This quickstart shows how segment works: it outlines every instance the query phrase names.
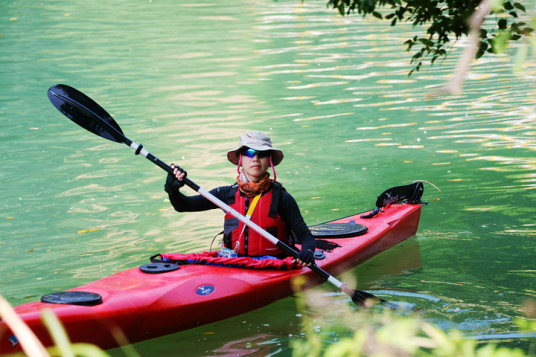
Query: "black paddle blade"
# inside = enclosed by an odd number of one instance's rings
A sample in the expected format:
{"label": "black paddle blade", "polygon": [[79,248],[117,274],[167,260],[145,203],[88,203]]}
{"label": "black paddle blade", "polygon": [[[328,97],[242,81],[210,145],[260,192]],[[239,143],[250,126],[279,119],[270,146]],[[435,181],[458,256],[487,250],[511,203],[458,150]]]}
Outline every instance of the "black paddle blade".
{"label": "black paddle blade", "polygon": [[48,91],[48,98],[57,109],[71,120],[85,129],[108,140],[121,143],[125,142],[125,137],[120,127],[110,115],[98,104],[81,92],[67,85],[59,84],[51,87]]}
{"label": "black paddle blade", "polygon": [[359,306],[364,307],[369,307],[373,306],[377,302],[384,304],[388,304],[387,301],[380,298],[365,291],[358,290],[354,290],[347,287],[345,283],[343,283],[342,291],[349,295],[354,303]]}
{"label": "black paddle blade", "polygon": [[358,290],[354,290],[352,295],[351,296],[352,300],[356,305],[364,307],[370,307],[374,305],[375,303],[379,302],[382,304],[387,304],[389,303],[385,300],[364,291]]}

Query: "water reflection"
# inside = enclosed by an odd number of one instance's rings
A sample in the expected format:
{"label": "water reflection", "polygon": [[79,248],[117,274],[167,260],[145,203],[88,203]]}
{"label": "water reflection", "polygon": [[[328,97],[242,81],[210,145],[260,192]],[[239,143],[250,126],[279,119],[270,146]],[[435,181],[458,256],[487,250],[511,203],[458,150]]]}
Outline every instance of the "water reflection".
{"label": "water reflection", "polygon": [[230,342],[219,348],[214,350],[206,356],[220,356],[224,357],[245,356],[264,356],[277,354],[282,351],[282,347],[276,348],[272,347],[278,344],[278,340],[275,336],[267,335],[261,335]]}
{"label": "water reflection", "polygon": [[[299,338],[296,334],[296,326],[299,326],[301,320],[295,306],[293,297],[276,302],[268,307],[240,316],[190,330],[135,344],[133,346],[141,356],[151,356],[164,353],[176,353],[179,349],[181,354],[192,356],[252,356],[285,355],[289,353],[288,342],[294,338]],[[120,356],[124,355],[120,348],[107,351],[111,356]],[[272,318],[267,318],[268,314]]]}
{"label": "water reflection", "polygon": [[[424,191],[430,206],[424,207],[418,239],[419,256],[415,251],[379,257],[355,271],[360,287],[382,291],[391,301],[403,300],[421,309],[424,317],[448,329],[460,324],[467,333],[480,337],[512,334],[514,318],[522,314],[518,304],[525,297],[536,298],[533,269],[534,179],[534,85],[510,74],[507,56],[489,56],[471,69],[463,95],[432,99],[426,95],[439,87],[453,71],[459,47],[441,64],[406,77],[411,67],[402,42],[421,32],[407,23],[397,27],[360,16],[341,17],[320,2],[277,1],[246,4],[200,3],[173,5],[147,2],[121,8],[119,13],[109,5],[62,1],[31,9],[40,15],[12,22],[2,30],[3,95],[0,100],[0,114],[4,114],[0,144],[4,157],[0,173],[2,200],[0,207],[0,273],[3,293],[19,304],[55,289],[66,289],[148,261],[147,256],[161,252],[197,252],[209,249],[213,236],[222,228],[222,212],[181,215],[172,210],[163,189],[165,174],[121,145],[106,142],[60,117],[43,96],[49,86],[60,81],[84,89],[113,115],[130,138],[142,143],[164,161],[183,165],[195,181],[206,189],[233,183],[236,172],[224,156],[245,130],[266,130],[285,151],[285,160],[278,170],[278,177],[298,201],[307,223],[314,224],[372,208],[377,194],[385,188],[425,178],[443,191]],[[210,325],[217,333],[180,340],[148,342],[147,350],[177,351],[177,345],[192,343],[194,354],[205,355],[246,338],[254,347],[257,336],[277,336],[262,342],[275,354],[288,354],[288,335],[300,332],[292,301],[288,299],[220,328]],[[253,318],[262,329],[244,335],[241,322]],[[211,348],[201,351],[197,339],[212,339]],[[272,330],[262,326],[280,320],[281,324]],[[333,295],[332,303],[344,302],[345,296]],[[26,12],[15,2],[10,11]],[[68,6],[71,16],[62,16]]]}

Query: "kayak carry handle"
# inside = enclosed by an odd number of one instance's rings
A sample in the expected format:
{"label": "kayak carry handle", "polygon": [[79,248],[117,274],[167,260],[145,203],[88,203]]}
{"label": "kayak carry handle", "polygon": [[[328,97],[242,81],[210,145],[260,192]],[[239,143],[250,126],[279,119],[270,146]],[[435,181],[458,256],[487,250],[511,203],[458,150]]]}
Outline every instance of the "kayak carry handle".
{"label": "kayak carry handle", "polygon": [[377,197],[376,207],[373,211],[366,215],[361,215],[361,218],[368,219],[372,218],[378,214],[385,207],[389,204],[394,204],[402,201],[407,200],[408,204],[420,204],[427,205],[428,201],[421,201],[424,189],[424,184],[420,181],[416,181],[411,184],[407,185],[393,187],[386,190]]}

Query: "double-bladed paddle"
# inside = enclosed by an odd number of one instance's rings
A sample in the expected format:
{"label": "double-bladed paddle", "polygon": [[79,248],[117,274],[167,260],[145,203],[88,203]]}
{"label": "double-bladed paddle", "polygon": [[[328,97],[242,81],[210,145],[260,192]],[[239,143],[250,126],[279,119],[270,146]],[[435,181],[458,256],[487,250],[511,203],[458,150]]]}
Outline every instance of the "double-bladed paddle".
{"label": "double-bladed paddle", "polygon": [[[141,154],[149,160],[167,172],[173,174],[173,169],[143,148],[143,145],[135,143],[126,137],[117,123],[103,108],[90,98],[76,89],[59,83],[48,90],[48,97],[54,106],[62,113],[77,124],[89,131],[108,140],[125,144],[135,150],[136,155]],[[192,189],[219,207],[225,212],[230,214],[268,240],[286,253],[296,258],[298,254],[295,250],[272,235],[253,222],[247,219],[241,214],[187,178],[183,182]],[[367,300],[378,300],[385,304],[386,301],[364,291],[349,289],[346,284],[341,282],[314,264],[308,267],[323,279],[328,281],[339,289],[339,291],[348,294],[356,305],[364,306]]]}

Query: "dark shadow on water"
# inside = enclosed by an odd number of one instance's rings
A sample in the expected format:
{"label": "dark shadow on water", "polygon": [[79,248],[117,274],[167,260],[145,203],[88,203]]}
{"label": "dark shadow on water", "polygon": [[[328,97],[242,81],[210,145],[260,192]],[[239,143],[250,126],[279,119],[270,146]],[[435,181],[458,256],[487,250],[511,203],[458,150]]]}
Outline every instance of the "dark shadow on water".
{"label": "dark shadow on water", "polygon": [[[256,356],[279,355],[290,355],[291,351],[288,346],[289,339],[301,332],[299,325],[301,320],[296,309],[294,298],[287,298],[259,310],[212,324],[155,339],[142,342],[132,345],[141,356],[175,355],[188,356]],[[120,348],[107,351],[110,355],[119,357],[124,355]]]}
{"label": "dark shadow on water", "polygon": [[358,267],[349,273],[357,277],[357,282],[360,289],[373,289],[378,288],[377,284],[386,276],[408,274],[412,272],[419,272],[422,268],[422,263],[419,243],[414,237],[384,252]]}

